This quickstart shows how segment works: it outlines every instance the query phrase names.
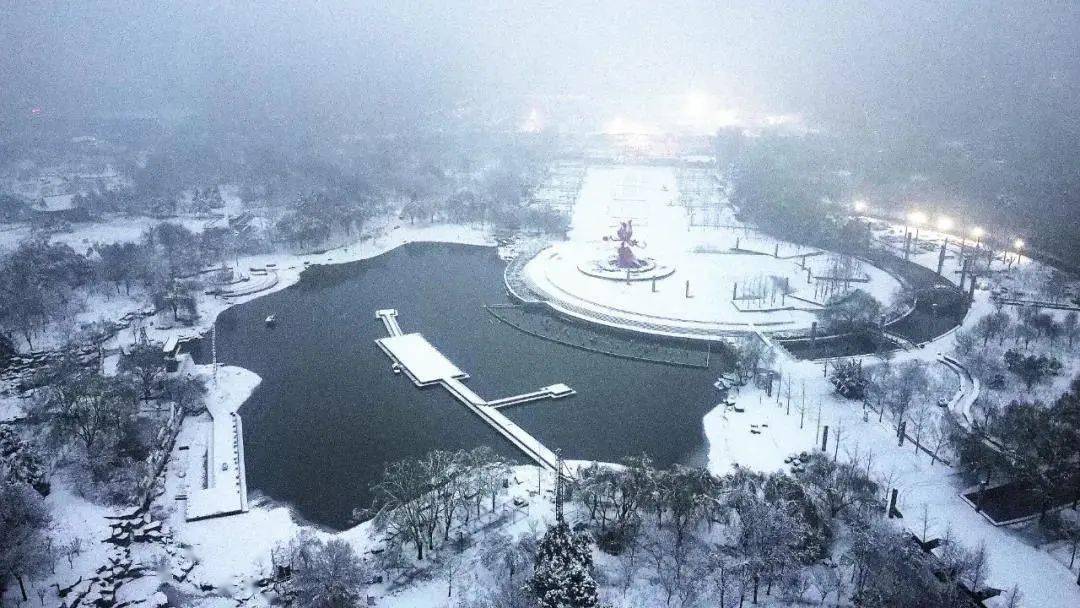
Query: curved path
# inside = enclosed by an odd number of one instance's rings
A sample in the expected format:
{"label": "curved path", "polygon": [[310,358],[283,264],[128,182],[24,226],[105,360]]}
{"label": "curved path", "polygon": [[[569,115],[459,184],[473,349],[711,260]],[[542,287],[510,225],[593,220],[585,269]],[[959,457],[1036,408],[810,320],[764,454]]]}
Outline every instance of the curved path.
{"label": "curved path", "polygon": [[279,279],[278,274],[276,270],[269,270],[263,275],[253,275],[247,282],[238,284],[232,289],[224,289],[218,293],[221,297],[228,298],[238,297],[251,295],[272,289],[277,286]]}
{"label": "curved path", "polygon": [[981,384],[979,380],[973,377],[969,371],[960,363],[953,358],[939,353],[937,359],[944,365],[956,373],[960,381],[960,387],[948,405],[948,410],[965,430],[972,433],[973,423],[972,409],[981,392]]}

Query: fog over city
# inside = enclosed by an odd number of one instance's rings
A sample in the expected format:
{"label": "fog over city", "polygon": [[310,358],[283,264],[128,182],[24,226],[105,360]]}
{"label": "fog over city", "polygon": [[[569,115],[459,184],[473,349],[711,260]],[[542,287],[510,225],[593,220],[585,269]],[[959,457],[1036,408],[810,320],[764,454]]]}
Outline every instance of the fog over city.
{"label": "fog over city", "polygon": [[823,605],[866,608],[1076,608],[1080,602],[1080,3],[1064,1],[354,1],[250,2],[209,0],[76,2],[8,0],[0,11],[0,606],[235,608],[731,608]]}
{"label": "fog over city", "polygon": [[1075,37],[1080,12],[1068,2],[890,2],[678,3],[672,7],[650,2],[406,2],[380,3],[338,1],[303,3],[82,3],[16,2],[9,6],[3,21],[3,101],[7,114],[40,107],[62,115],[177,112],[242,121],[277,116],[331,123],[360,114],[408,115],[415,107],[444,111],[462,103],[493,102],[512,112],[521,98],[575,96],[610,102],[620,97],[645,98],[699,91],[716,96],[721,105],[745,112],[799,113],[829,121],[855,115],[866,122],[901,119],[960,128],[1003,122],[1075,126],[1078,77]]}

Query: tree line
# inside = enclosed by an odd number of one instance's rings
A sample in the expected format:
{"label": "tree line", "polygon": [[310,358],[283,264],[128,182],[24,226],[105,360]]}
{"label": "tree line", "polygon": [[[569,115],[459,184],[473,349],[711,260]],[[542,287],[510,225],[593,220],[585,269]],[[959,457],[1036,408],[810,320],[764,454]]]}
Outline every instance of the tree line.
{"label": "tree line", "polygon": [[[647,457],[627,458],[619,465],[587,465],[565,480],[566,521],[556,520],[542,537],[534,530],[511,536],[485,525],[474,554],[493,578],[482,593],[458,604],[472,608],[598,606],[602,594],[626,594],[630,588],[652,587],[667,607],[721,606],[727,608],[761,603],[774,595],[788,602],[835,601],[879,608],[922,605],[970,607],[972,592],[985,586],[986,556],[982,550],[968,550],[947,536],[944,551],[932,554],[886,518],[886,488],[867,474],[868,468],[855,457],[845,460],[820,452],[800,454],[790,472],[761,473],[738,467],[723,476],[692,467],[656,468]],[[414,565],[426,559],[450,581],[462,569],[461,555],[478,533],[463,525],[484,511],[495,514],[495,497],[501,492],[510,469],[484,449],[470,452],[433,452],[422,458],[390,464],[378,488],[376,527],[385,533],[387,547],[377,558],[385,569],[405,559],[393,549],[408,544],[416,551]],[[600,567],[593,557],[592,546],[609,556]]]}
{"label": "tree line", "polygon": [[250,252],[256,245],[240,240],[230,229],[210,227],[197,234],[180,224],[162,223],[146,230],[139,241],[97,244],[80,253],[69,245],[38,238],[27,240],[0,259],[0,330],[8,340],[20,342],[32,350],[44,330],[52,323],[71,316],[79,310],[88,292],[94,289],[108,298],[112,293],[131,295],[133,287],[159,310],[170,310],[177,319],[183,313],[190,317],[197,314],[194,292],[203,286],[196,272],[208,266],[221,264],[234,254]]}

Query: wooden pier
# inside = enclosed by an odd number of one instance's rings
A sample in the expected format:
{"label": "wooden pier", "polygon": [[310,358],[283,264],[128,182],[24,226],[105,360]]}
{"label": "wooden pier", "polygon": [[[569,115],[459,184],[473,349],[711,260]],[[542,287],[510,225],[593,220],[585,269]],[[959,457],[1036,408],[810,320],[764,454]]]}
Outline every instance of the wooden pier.
{"label": "wooden pier", "polygon": [[389,337],[377,339],[376,344],[393,362],[395,369],[403,372],[419,387],[439,384],[446,388],[453,396],[540,466],[553,471],[558,469],[558,459],[553,452],[500,412],[501,408],[544,399],[556,399],[574,395],[575,391],[564,384],[555,384],[529,393],[488,401],[479,396],[461,381],[469,377],[444,356],[419,333],[403,334],[397,320],[397,311],[393,309],[380,309],[375,314],[387,329]]}

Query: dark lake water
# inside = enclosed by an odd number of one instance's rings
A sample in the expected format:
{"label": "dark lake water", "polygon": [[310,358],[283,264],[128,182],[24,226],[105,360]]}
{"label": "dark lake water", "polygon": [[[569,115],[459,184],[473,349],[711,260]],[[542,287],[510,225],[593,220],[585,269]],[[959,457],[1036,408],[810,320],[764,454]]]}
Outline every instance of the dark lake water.
{"label": "dark lake water", "polygon": [[[403,375],[393,375],[388,359],[373,342],[386,332],[373,313],[379,308],[397,308],[404,332],[420,332],[470,377],[465,383],[488,400],[563,382],[577,390],[577,396],[508,408],[503,412],[552,449],[560,448],[565,458],[616,461],[625,456],[646,453],[661,465],[680,463],[703,464],[706,447],[701,418],[721,397],[711,385],[718,371],[635,361],[589,352],[526,335],[493,318],[482,305],[508,303],[501,278],[504,265],[493,248],[425,243],[405,246],[378,257],[356,263],[309,268],[295,286],[226,310],[218,319],[218,356],[220,363],[245,367],[262,376],[262,384],[242,407],[248,488],[292,505],[300,515],[322,526],[344,528],[353,509],[370,505],[370,488],[389,461],[419,456],[432,449],[450,450],[488,444],[510,457],[518,457],[512,446],[439,387],[418,389]],[[278,325],[268,329],[262,321],[274,312]]]}

